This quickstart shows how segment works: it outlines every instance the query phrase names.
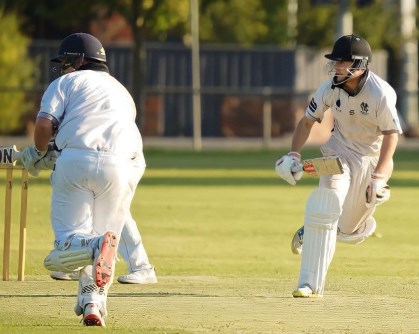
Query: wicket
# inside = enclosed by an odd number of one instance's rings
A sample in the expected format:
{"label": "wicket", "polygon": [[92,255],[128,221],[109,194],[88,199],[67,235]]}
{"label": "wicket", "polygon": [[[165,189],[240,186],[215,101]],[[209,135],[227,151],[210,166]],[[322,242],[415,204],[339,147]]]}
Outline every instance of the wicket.
{"label": "wicket", "polygon": [[20,225],[19,248],[18,271],[18,281],[24,281],[25,258],[26,238],[27,201],[28,187],[28,174],[27,170],[20,166],[10,165],[0,165],[0,169],[6,169],[6,175],[5,208],[4,242],[3,253],[3,281],[9,281],[10,253],[11,226],[12,218],[12,200],[13,180],[14,182],[13,174],[14,170],[21,170],[21,189],[20,212]]}

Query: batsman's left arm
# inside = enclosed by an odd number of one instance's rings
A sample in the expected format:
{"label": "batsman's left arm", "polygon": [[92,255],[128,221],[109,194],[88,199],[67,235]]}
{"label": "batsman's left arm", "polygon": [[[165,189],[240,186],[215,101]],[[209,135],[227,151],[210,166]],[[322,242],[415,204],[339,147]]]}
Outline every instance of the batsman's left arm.
{"label": "batsman's left arm", "polygon": [[397,146],[399,134],[397,133],[392,133],[390,134],[386,134],[383,136],[383,140],[378,162],[376,167],[373,173],[388,175],[389,178],[393,169],[393,156],[395,152]]}
{"label": "batsman's left arm", "polygon": [[34,141],[35,146],[38,151],[45,152],[48,150],[48,145],[51,140],[54,136],[54,124],[52,120],[42,117],[37,117],[35,126]]}
{"label": "batsman's left arm", "polygon": [[366,201],[367,207],[372,207],[383,203],[390,198],[390,189],[387,182],[391,175],[393,168],[393,157],[398,141],[398,133],[390,133],[388,134],[384,134],[382,145],[377,165],[374,171],[371,175],[371,180],[366,190]]}

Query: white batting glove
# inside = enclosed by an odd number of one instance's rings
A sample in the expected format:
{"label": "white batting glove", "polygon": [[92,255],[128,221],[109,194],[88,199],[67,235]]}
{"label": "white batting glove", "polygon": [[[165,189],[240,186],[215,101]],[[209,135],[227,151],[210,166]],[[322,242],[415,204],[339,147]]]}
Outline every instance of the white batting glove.
{"label": "white batting glove", "polygon": [[52,150],[48,150],[46,154],[38,161],[34,164],[35,168],[39,170],[53,170],[57,159],[59,157],[60,153],[59,151]]}
{"label": "white batting glove", "polygon": [[46,151],[42,152],[37,150],[34,146],[29,146],[31,147],[26,147],[22,152],[22,157],[21,159],[24,166],[32,176],[39,176],[39,169],[34,165],[41,160],[46,153]]}
{"label": "white batting glove", "polygon": [[60,155],[60,151],[58,151],[58,149],[55,144],[55,140],[53,138],[48,144],[47,151],[45,155],[37,162],[35,164],[36,169],[41,170],[53,170],[57,159]]}
{"label": "white batting glove", "polygon": [[386,175],[376,173],[372,173],[370,183],[367,188],[366,193],[366,206],[369,208],[379,205],[390,199],[390,188],[386,182]]}
{"label": "white batting glove", "polygon": [[300,164],[301,159],[301,155],[297,152],[289,152],[288,154],[282,157],[277,160],[275,166],[275,170],[277,175],[282,178],[286,181],[291,185],[295,185],[297,181],[301,179],[303,172],[301,171],[293,172],[292,167]]}

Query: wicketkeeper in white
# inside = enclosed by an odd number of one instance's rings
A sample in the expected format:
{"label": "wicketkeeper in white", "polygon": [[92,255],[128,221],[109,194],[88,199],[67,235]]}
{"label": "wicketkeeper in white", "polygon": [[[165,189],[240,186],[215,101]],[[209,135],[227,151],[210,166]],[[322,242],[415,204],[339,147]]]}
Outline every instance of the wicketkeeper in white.
{"label": "wicketkeeper in white", "polygon": [[[130,213],[130,207],[137,185],[146,169],[142,148],[142,138],[135,122],[136,112],[135,105],[129,93],[109,72],[106,61],[106,55],[101,43],[93,36],[82,32],[66,36],[59,47],[58,56],[50,60],[58,64],[62,75],[49,85],[42,98],[40,111],[37,116],[34,136],[35,146],[24,149],[22,161],[32,175],[37,175],[40,169],[50,169],[54,151],[48,145],[54,136],[56,149],[60,151],[50,178],[52,187],[51,219],[55,237],[54,248],[44,262],[46,268],[52,271],[71,272],[80,271],[78,297],[75,311],[77,315],[82,315],[85,326],[104,326],[104,318],[107,313],[107,292],[113,280],[116,253],[121,233],[125,230],[125,235],[138,232]],[[139,234],[129,242],[142,243]],[[130,254],[124,254],[128,261]]]}
{"label": "wicketkeeper in white", "polygon": [[311,100],[303,118],[299,121],[293,136],[291,152],[276,161],[276,173],[290,184],[295,185],[302,175],[302,171],[292,172],[293,166],[300,163],[300,152],[307,140],[314,123],[321,122],[326,111],[331,110],[334,120],[334,126],[330,139],[321,148],[323,156],[339,156],[344,173],[331,175],[321,175],[318,188],[311,193],[306,204],[304,226],[297,231],[292,241],[292,251],[296,254],[302,253],[300,274],[296,290],[292,293],[294,297],[314,297],[323,295],[327,271],[333,257],[337,240],[345,243],[358,244],[373,234],[376,228],[376,222],[373,216],[376,207],[390,198],[390,191],[387,183],[393,171],[393,157],[401,131],[396,108],[396,93],[389,84],[371,71],[368,66],[372,59],[371,47],[364,38],[354,35],[344,35],[335,42],[332,52],[324,56],[332,62],[327,64],[331,79],[321,84]]}

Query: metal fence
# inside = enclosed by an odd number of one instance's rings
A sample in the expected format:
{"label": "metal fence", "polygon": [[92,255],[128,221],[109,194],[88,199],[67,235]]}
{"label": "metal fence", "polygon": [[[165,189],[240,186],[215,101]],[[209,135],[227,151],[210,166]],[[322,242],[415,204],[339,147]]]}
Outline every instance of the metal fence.
{"label": "metal fence", "polygon": [[[289,49],[268,46],[250,47],[210,45],[201,45],[200,50],[202,115],[202,136],[207,137],[244,137],[279,136],[293,130],[297,119],[303,112],[309,96],[320,83],[327,78],[325,67],[324,52],[304,47]],[[147,61],[146,66],[146,98],[140,126],[144,136],[183,136],[188,137],[192,135],[192,80],[191,49],[180,44],[160,43],[146,44]],[[110,71],[128,90],[132,92],[132,50],[130,46],[105,45]],[[41,73],[36,89],[40,94],[55,76],[50,70],[49,59],[55,55],[60,41],[34,41],[30,48],[30,53],[38,59]],[[387,77],[387,56],[385,52],[376,52],[374,56],[373,70],[384,78]]]}

